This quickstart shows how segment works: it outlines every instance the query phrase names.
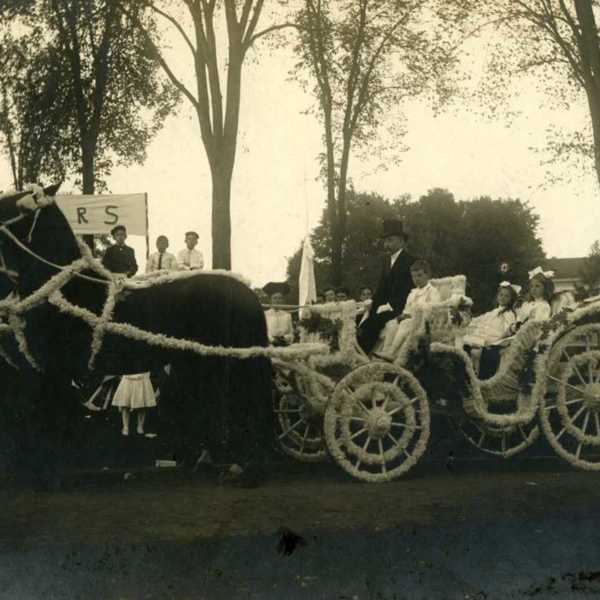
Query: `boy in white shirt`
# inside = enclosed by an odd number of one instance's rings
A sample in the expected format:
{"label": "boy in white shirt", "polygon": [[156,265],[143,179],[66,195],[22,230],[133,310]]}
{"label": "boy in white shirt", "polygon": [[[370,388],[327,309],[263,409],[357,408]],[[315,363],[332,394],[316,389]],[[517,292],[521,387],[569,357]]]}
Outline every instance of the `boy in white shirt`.
{"label": "boy in white shirt", "polygon": [[204,264],[203,260],[203,256],[201,252],[195,249],[199,238],[198,234],[194,231],[188,231],[185,235],[186,248],[180,251],[177,256],[177,262],[179,270],[186,270],[203,269]]}
{"label": "boy in white shirt", "polygon": [[163,235],[157,237],[156,244],[157,252],[150,255],[146,267],[146,273],[163,270],[173,270],[177,269],[177,260],[174,255],[166,251],[169,245],[169,242],[167,237]]}
{"label": "boy in white shirt", "polygon": [[411,276],[416,287],[410,290],[403,313],[396,318],[386,329],[384,345],[381,354],[394,356],[405,341],[412,329],[413,324],[412,319],[415,311],[440,303],[441,299],[439,292],[430,282],[431,274],[431,269],[428,262],[420,259],[415,261],[410,268]]}

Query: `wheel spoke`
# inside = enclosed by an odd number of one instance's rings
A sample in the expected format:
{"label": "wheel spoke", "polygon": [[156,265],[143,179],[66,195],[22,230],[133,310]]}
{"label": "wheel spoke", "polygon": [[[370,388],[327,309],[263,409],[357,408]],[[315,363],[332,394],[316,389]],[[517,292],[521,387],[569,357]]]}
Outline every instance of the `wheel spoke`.
{"label": "wheel spoke", "polygon": [[583,443],[584,442],[580,442],[577,447],[576,456],[577,459],[579,459]]}
{"label": "wheel spoke", "polygon": [[574,425],[576,420],[585,409],[585,407],[581,407],[576,413],[574,416],[570,418],[572,424]]}
{"label": "wheel spoke", "polygon": [[501,449],[503,453],[506,452],[506,436],[509,434],[504,433],[501,438]]}
{"label": "wheel spoke", "polygon": [[307,423],[304,433],[304,434],[302,438],[300,452],[303,453],[304,451],[305,444],[308,436],[308,433],[310,429],[310,425]]}
{"label": "wheel spoke", "polygon": [[358,401],[357,405],[358,404],[360,406],[367,416],[371,415],[369,409],[364,405],[362,401]]}
{"label": "wheel spoke", "polygon": [[399,441],[390,433],[388,431],[387,436],[387,438],[388,436],[397,447],[399,445]]}
{"label": "wheel spoke", "polygon": [[280,439],[280,440],[286,436],[298,427],[299,425],[303,423],[303,419],[300,419],[293,425],[281,434],[279,435],[278,439]]}
{"label": "wheel spoke", "polygon": [[518,425],[518,429],[524,441],[526,441],[528,440],[528,436],[523,429],[521,425]]}
{"label": "wheel spoke", "polygon": [[389,425],[392,427],[398,427],[412,431],[414,431],[422,429],[422,427],[417,425],[408,425],[404,423],[401,423],[393,422]]}
{"label": "wheel spoke", "polygon": [[362,417],[359,417],[353,416],[348,418],[351,421],[356,421],[361,423],[365,423],[366,421],[366,419]]}
{"label": "wheel spoke", "polygon": [[556,439],[558,441],[566,431],[566,427],[562,427],[564,428],[557,434]]}
{"label": "wheel spoke", "polygon": [[547,375],[549,379],[559,383],[560,384],[573,389],[574,390],[578,392],[581,392],[580,388],[579,388],[561,380],[551,375]]}
{"label": "wheel spoke", "polygon": [[301,409],[299,408],[297,409],[276,409],[273,411],[277,414],[292,414],[299,413]]}
{"label": "wheel spoke", "polygon": [[582,427],[582,431],[583,435],[586,435],[590,414],[590,412],[588,411],[586,411],[583,424]]}
{"label": "wheel spoke", "polygon": [[482,446],[483,442],[485,439],[487,434],[486,433],[484,430],[480,430],[481,432],[481,436],[477,445],[480,447]]}
{"label": "wheel spoke", "polygon": [[384,458],[384,454],[382,441],[380,437],[378,440],[379,453],[381,458],[382,470],[383,474],[387,474],[387,470],[386,463]]}
{"label": "wheel spoke", "polygon": [[391,416],[396,414],[399,411],[403,410],[408,406],[415,403],[418,399],[417,397],[416,397],[411,400],[409,400],[407,405],[401,404],[403,405],[397,406],[397,407],[387,411],[387,414]]}
{"label": "wheel spoke", "polygon": [[366,431],[367,431],[367,428],[362,428],[351,436],[350,437],[349,439],[352,440],[354,439]]}
{"label": "wheel spoke", "polygon": [[372,439],[370,436],[367,436],[367,439],[364,444],[362,448],[363,451],[366,452],[369,445]]}
{"label": "wheel spoke", "polygon": [[569,405],[583,402],[584,401],[583,398],[576,398],[565,402],[566,405]]}

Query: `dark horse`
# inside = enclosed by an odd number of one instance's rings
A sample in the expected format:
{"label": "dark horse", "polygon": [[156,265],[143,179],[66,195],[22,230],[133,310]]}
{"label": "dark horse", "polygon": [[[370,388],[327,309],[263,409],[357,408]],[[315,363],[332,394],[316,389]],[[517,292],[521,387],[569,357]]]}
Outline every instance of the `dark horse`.
{"label": "dark horse", "polygon": [[[171,379],[177,382],[176,391],[165,402],[171,402],[178,436],[184,443],[183,452],[196,450],[199,446],[208,447],[215,462],[260,465],[266,460],[274,446],[271,395],[271,366],[268,358],[256,357],[246,359],[205,357],[192,352],[153,346],[118,335],[107,333],[94,365],[95,373],[116,375],[149,371],[171,364]],[[199,342],[206,345],[240,348],[267,346],[268,342],[264,313],[254,291],[229,274],[208,272],[121,294],[115,308],[113,322],[128,323],[146,331]],[[66,385],[87,375],[93,334],[90,326],[77,317],[62,313],[51,303],[45,302],[26,314],[26,337],[29,349],[40,369],[45,383],[56,388],[57,382]],[[17,206],[18,195],[0,198],[0,225],[22,215],[22,219],[7,226],[8,230],[35,254],[55,264],[67,266],[81,257],[81,250],[67,220],[54,202],[36,211],[26,211]],[[59,271],[26,252],[0,230],[2,253],[6,267],[18,273],[16,291],[21,299],[27,298]],[[107,297],[107,285],[75,276],[61,291],[69,302],[99,315]],[[19,352],[12,336],[4,336],[0,342],[11,358],[23,371],[31,368]],[[88,275],[99,277],[96,273],[84,271]]]}

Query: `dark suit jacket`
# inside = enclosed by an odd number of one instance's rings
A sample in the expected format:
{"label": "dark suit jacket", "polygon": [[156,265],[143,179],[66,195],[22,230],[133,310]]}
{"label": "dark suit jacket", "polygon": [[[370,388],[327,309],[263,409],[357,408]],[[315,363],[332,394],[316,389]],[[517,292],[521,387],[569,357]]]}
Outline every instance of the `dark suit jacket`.
{"label": "dark suit jacket", "polygon": [[[410,271],[410,267],[415,259],[404,249],[395,261],[394,266],[390,267],[390,255],[386,256],[378,286],[374,296],[369,318],[361,325],[358,337],[359,343],[365,352],[370,352],[376,343],[382,329],[388,321],[402,313],[404,309],[408,295],[414,286]],[[387,303],[391,304],[393,310],[377,314],[377,308]]]}
{"label": "dark suit jacket", "polygon": [[403,310],[409,293],[413,289],[414,285],[410,271],[410,268],[415,259],[403,249],[392,267],[390,267],[390,257],[386,256],[383,265],[380,280],[374,296],[371,314],[375,314],[379,306],[389,303],[393,307],[395,316],[399,315]]}
{"label": "dark suit jacket", "polygon": [[109,247],[106,251],[102,261],[103,265],[110,271],[116,273],[123,273],[132,276],[137,272],[138,268],[133,248],[125,245],[122,246],[114,245]]}

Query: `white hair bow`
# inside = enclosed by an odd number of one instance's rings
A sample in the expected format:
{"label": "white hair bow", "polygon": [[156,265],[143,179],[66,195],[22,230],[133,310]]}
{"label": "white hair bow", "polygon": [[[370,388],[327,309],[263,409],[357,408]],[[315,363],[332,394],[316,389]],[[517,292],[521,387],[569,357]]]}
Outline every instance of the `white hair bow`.
{"label": "white hair bow", "polygon": [[514,290],[516,294],[519,294],[522,288],[519,285],[513,284],[507,281],[504,281],[499,284],[499,287],[510,287]]}
{"label": "white hair bow", "polygon": [[543,271],[543,269],[539,266],[533,270],[528,272],[529,278],[530,280],[536,276],[538,275],[542,275],[543,277],[547,279],[551,279],[554,275],[554,271]]}

